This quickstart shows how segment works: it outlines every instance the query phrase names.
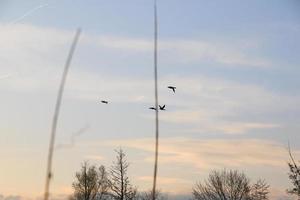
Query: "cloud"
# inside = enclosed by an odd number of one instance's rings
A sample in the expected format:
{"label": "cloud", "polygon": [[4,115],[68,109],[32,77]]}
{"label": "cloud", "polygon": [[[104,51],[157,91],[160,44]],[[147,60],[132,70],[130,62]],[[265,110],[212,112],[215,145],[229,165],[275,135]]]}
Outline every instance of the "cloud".
{"label": "cloud", "polygon": [[[159,50],[162,55],[162,58],[166,57],[171,59],[166,62],[170,62],[176,60],[176,62],[185,63],[195,63],[199,62],[218,63],[233,67],[240,66],[263,68],[267,68],[271,66],[271,62],[267,60],[262,58],[258,58],[254,56],[247,55],[245,47],[243,45],[237,46],[232,45],[234,44],[218,43],[211,42],[200,40],[169,39],[165,40],[159,40]],[[153,52],[153,43],[152,39],[137,39],[122,37],[104,36],[87,38],[87,41],[93,42],[102,47],[113,49],[124,50],[134,53],[141,52]]]}
{"label": "cloud", "polygon": [[[205,170],[223,167],[232,168],[230,167],[253,166],[264,166],[277,167],[281,168],[286,166],[287,152],[286,148],[278,143],[269,140],[249,139],[208,139],[210,140],[180,137],[176,138],[162,138],[160,142],[160,162],[165,164],[172,163],[191,165],[200,170]],[[144,151],[151,153],[151,157],[145,157],[145,162],[153,162],[152,151],[153,153],[153,139],[143,138],[145,139],[138,139],[115,141],[108,142],[109,145],[121,144],[126,147]]]}
{"label": "cloud", "polygon": [[86,37],[86,41],[93,45],[96,44],[97,46],[112,49],[131,51],[134,53],[139,52],[146,52],[153,51],[153,42],[150,40],[121,37],[109,36],[89,36],[91,37]]}
{"label": "cloud", "polygon": [[43,4],[36,6],[29,10],[21,16],[13,20],[10,24],[15,24],[21,21],[28,16],[32,15],[33,13],[49,5],[50,4]]}
{"label": "cloud", "polygon": [[[160,113],[161,120],[165,126],[172,124],[168,128],[169,134],[180,131],[180,135],[192,132],[197,134],[201,133],[236,134],[245,134],[260,130],[271,130],[280,128],[286,125],[284,120],[280,121],[273,120],[274,116],[297,110],[300,106],[300,96],[293,96],[272,92],[259,86],[202,76],[187,77],[183,76],[160,76],[160,101],[167,104],[167,111]],[[67,81],[65,98],[74,99],[87,102],[95,102],[101,97],[106,97],[117,104],[125,104],[125,107],[139,104],[146,109],[153,103],[153,81],[146,77],[134,76],[129,73],[114,73],[129,64],[119,59],[124,54],[130,58],[143,60],[146,55],[152,56],[152,39],[142,39],[97,35],[83,33],[73,61],[72,67]],[[0,90],[18,93],[31,93],[39,97],[44,94],[56,92],[69,46],[73,36],[73,31],[62,30],[51,28],[43,28],[24,24],[6,25],[1,24],[0,29],[0,59],[3,67],[0,68],[0,74],[11,74],[10,78],[0,82]],[[283,146],[275,142],[263,140],[203,140],[187,138],[166,138],[161,140],[160,155],[160,163],[174,166],[183,165],[198,169],[208,170],[217,167],[269,166],[276,168],[282,168],[286,159],[286,152]],[[173,39],[160,41],[160,50],[165,63],[171,64],[178,63],[192,64],[206,62],[221,64],[225,67],[234,66],[264,68],[272,66],[270,61],[246,53],[242,46],[198,40]],[[146,139],[111,141],[110,145],[119,144],[144,152],[148,155],[143,158],[145,163],[152,163],[152,139]],[[182,178],[178,177],[163,176],[162,183],[178,182],[182,184]],[[166,87],[170,82],[175,83],[178,89],[175,96]],[[86,158],[98,160],[104,159],[96,153],[89,152]],[[137,114],[145,119],[153,119],[152,114]],[[119,68],[112,68],[112,63]],[[100,52],[103,57],[99,58]]]}
{"label": "cloud", "polygon": [[[287,148],[283,145],[275,141],[258,139],[201,139],[186,137],[171,137],[160,139],[159,154],[159,169],[160,173],[158,182],[159,188],[171,193],[177,193],[185,194],[189,193],[193,185],[197,180],[205,178],[212,169],[237,169],[244,172],[254,181],[262,176],[271,184],[272,189],[271,194],[273,199],[279,199],[285,195],[284,187],[278,183],[286,182],[288,178],[286,175],[288,155]],[[127,149],[131,149],[143,156],[140,157],[144,164],[143,166],[148,166],[152,164],[154,159],[154,139],[146,138],[134,139],[115,140],[107,141],[105,145],[112,146],[116,146],[120,144]],[[136,177],[136,182],[145,184],[151,187],[152,175],[141,175]],[[300,152],[295,150],[294,154],[300,156]],[[276,177],[272,176],[274,172],[278,175]],[[270,169],[272,169],[272,173],[269,174]]]}
{"label": "cloud", "polygon": [[244,48],[227,44],[220,44],[198,40],[177,40],[175,41],[169,41],[161,43],[162,52],[166,51],[171,54],[175,54],[172,56],[185,63],[190,63],[202,61],[210,63],[218,63],[233,67],[240,66],[254,67],[263,68],[271,67],[271,63],[265,59],[254,57],[246,54]]}
{"label": "cloud", "polygon": [[[192,182],[186,179],[176,178],[172,177],[168,177],[158,176],[157,179],[157,183],[158,185],[163,187],[165,192],[167,191],[170,194],[175,195],[182,194],[186,194],[187,192],[187,191],[191,190],[190,186],[192,183]],[[151,176],[141,176],[136,178],[138,180],[136,181],[144,182],[144,184],[151,185],[153,181],[153,177]]]}
{"label": "cloud", "polygon": [[255,130],[258,129],[270,129],[279,128],[282,126],[278,124],[266,123],[251,123],[245,122],[247,123],[229,123],[222,125],[224,126],[219,126],[216,128],[214,129],[219,130],[225,133],[232,134],[241,134],[246,133],[249,131]]}
{"label": "cloud", "polygon": [[20,196],[16,196],[12,195],[6,196],[0,195],[0,200],[25,200]]}
{"label": "cloud", "polygon": [[[279,116],[283,113],[298,110],[300,100],[300,96],[288,96],[271,92],[261,87],[254,85],[241,84],[236,82],[206,77],[193,78],[170,76],[165,76],[160,84],[160,100],[163,104],[167,104],[167,112],[162,112],[160,116],[161,120],[168,123],[189,125],[189,130],[193,132],[235,134],[246,134],[252,131],[259,130],[269,130],[282,128],[286,125],[284,121],[276,121],[271,118]],[[107,98],[113,102],[122,103],[141,103],[148,107],[153,104],[153,99],[152,95],[153,89],[153,81],[148,79],[106,76],[102,76],[75,70],[68,81],[68,85],[69,94],[73,98],[77,98],[88,101],[95,101],[99,96]],[[167,91],[166,86],[170,80],[177,83],[178,91],[175,96]],[[153,115],[150,113],[141,115],[145,118],[152,119]],[[261,118],[251,117],[246,116],[258,116]],[[268,116],[267,119],[261,116]],[[269,116],[272,112],[272,117]]]}
{"label": "cloud", "polygon": [[[8,196],[2,195],[0,193],[0,200],[41,200],[45,198],[40,196],[38,197],[31,197],[16,195],[6,195]],[[64,200],[68,198],[68,195],[52,195],[51,198],[53,200]]]}
{"label": "cloud", "polygon": [[[29,70],[32,72],[38,70],[47,70],[44,68],[56,68],[62,66],[63,61],[70,42],[74,34],[73,31],[61,30],[53,28],[44,28],[26,24],[13,24],[15,25],[0,24],[0,40],[2,48],[1,55],[1,59],[8,68],[15,72],[17,70],[23,74]],[[218,63],[225,67],[232,67],[239,66],[263,68],[272,66],[270,62],[262,58],[258,58],[252,55],[248,55],[244,45],[236,45],[219,42],[220,43],[199,40],[175,39],[170,40],[161,40],[159,45],[161,54],[164,62],[169,64],[184,63],[188,63],[193,64],[201,62]],[[152,39],[108,36],[106,35],[94,35],[84,32],[80,40],[78,49],[85,48],[93,49],[97,52],[110,53],[114,58],[115,55],[132,54],[142,56],[149,55],[153,49],[153,44]]]}
{"label": "cloud", "polygon": [[270,191],[269,199],[280,200],[297,200],[297,197],[295,195],[291,195],[287,194],[285,189],[276,188],[272,188],[271,186]]}
{"label": "cloud", "polygon": [[[2,47],[0,51],[0,58],[5,67],[0,69],[0,74],[7,74],[18,75],[7,83],[10,89],[33,89],[56,88],[56,80],[59,80],[62,67],[65,61],[66,53],[70,45],[71,40],[74,34],[73,31],[62,30],[51,28],[42,28],[26,24],[4,25],[0,25],[0,41]],[[98,68],[95,63],[97,63],[98,57],[88,61],[82,58],[81,50],[93,49],[97,52],[108,52],[109,57],[113,58],[119,55],[129,53],[139,54],[142,57],[146,55],[142,52],[147,52],[147,55],[152,52],[152,40],[96,35],[92,35],[84,32],[79,42],[78,49],[76,53],[70,75],[70,81],[81,89],[87,85],[92,86],[90,92],[97,92],[96,84],[106,85],[107,81],[112,79],[112,83],[118,79],[122,79],[116,83],[122,82],[126,87],[136,86],[137,88],[141,80],[131,81],[133,77],[107,77],[107,73],[102,76],[92,73],[86,73],[87,69]],[[189,60],[198,63],[203,59],[226,64],[231,63],[238,65],[243,63],[247,66],[246,61],[240,61],[242,57],[239,49],[233,52],[229,49],[205,42],[197,41],[188,41],[180,39],[169,41],[161,41],[162,54],[167,58],[167,62],[177,62]],[[181,86],[192,86],[193,81],[183,80],[187,82]],[[233,89],[219,84],[220,92],[227,89]],[[249,65],[258,65],[253,58],[249,59]],[[145,95],[140,94],[133,97],[133,99],[138,99]],[[85,81],[86,85],[79,87],[82,83],[81,78]],[[145,89],[152,88],[152,81],[147,81],[151,84]],[[76,62],[80,58],[82,65]],[[193,84],[197,87],[198,81]],[[105,65],[110,65],[107,63],[99,63]],[[119,65],[125,65],[120,62]],[[141,84],[145,86],[146,82]],[[226,56],[225,53],[231,54]],[[127,84],[128,81],[133,83]],[[233,58],[237,58],[236,62]],[[177,79],[173,81],[181,81]]]}
{"label": "cloud", "polygon": [[91,160],[95,160],[100,161],[104,160],[104,157],[103,156],[95,155],[88,155],[84,157],[87,159]]}
{"label": "cloud", "polygon": [[[161,114],[161,120],[166,122],[191,125],[188,129],[192,132],[234,134],[246,134],[253,130],[264,130],[278,128],[284,126],[283,122],[274,122],[272,118],[260,119],[239,119],[244,113],[261,116],[273,112],[282,113],[299,107],[300,97],[296,96],[291,97],[271,92],[258,86],[241,84],[236,82],[200,76],[196,78],[192,77],[165,76],[160,78],[160,101],[167,105],[168,112]],[[10,74],[10,78],[1,82],[0,87],[3,91],[7,90],[19,92],[46,93],[52,93],[56,92],[68,48],[74,33],[70,31],[48,28],[44,28],[23,24],[14,25],[0,25],[0,42],[2,47],[0,51],[0,59],[5,67],[0,69],[0,74]],[[75,55],[69,77],[67,81],[65,97],[87,101],[95,101],[100,97],[106,98],[118,103],[139,103],[149,107],[153,102],[153,81],[148,78],[133,77],[129,74],[125,76],[115,75],[114,72],[96,73],[98,57],[87,61],[84,52],[93,48],[96,52],[106,52],[112,58],[120,55],[120,51],[125,54],[137,54],[142,57],[152,51],[152,40],[110,36],[96,35],[85,33],[79,42],[78,50]],[[174,58],[185,62],[189,60],[197,62],[204,60],[228,64],[260,66],[260,63],[264,67],[268,65],[262,61],[257,61],[242,54],[239,46],[235,51],[233,46],[199,41],[177,40],[173,39],[172,41],[161,41],[160,47],[163,55],[167,58],[168,62],[174,62]],[[176,98],[168,93],[165,87],[169,82],[176,83],[177,89]],[[110,64],[103,62],[103,67]],[[152,118],[150,114],[144,118]],[[125,65],[121,61],[118,65]],[[246,65],[246,60],[250,61]]]}

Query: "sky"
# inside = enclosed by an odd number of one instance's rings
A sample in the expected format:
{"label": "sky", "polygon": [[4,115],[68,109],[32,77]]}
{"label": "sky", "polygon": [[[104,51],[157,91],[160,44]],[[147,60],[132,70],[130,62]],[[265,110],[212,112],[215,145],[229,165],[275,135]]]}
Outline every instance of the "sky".
{"label": "sky", "polygon": [[[124,148],[130,163],[129,173],[133,183],[140,190],[150,190],[152,182],[154,148],[154,111],[147,109],[154,105],[153,58],[153,1],[149,0],[26,0],[0,0],[0,122],[0,156],[0,199],[39,199],[43,194],[50,129],[57,91],[67,54],[77,27],[82,27],[82,32],[67,80],[58,127],[53,167],[54,175],[51,185],[51,196],[58,199],[72,193],[72,182],[83,161],[87,160],[92,164],[110,166],[115,158],[114,148]],[[236,169],[245,172],[253,182],[263,177],[271,186],[271,199],[293,199],[284,192],[291,186],[288,177],[288,158],[287,145],[289,140],[295,158],[300,158],[300,55],[300,2],[296,0],[209,1],[199,0],[158,0],[159,34],[159,55],[158,60],[159,102],[166,105],[166,111],[160,112],[160,143],[158,188],[170,195],[170,199],[190,195],[194,184],[205,179],[211,170]],[[175,94],[166,87],[174,84],[177,88]],[[102,99],[110,101],[108,105],[100,104]]]}

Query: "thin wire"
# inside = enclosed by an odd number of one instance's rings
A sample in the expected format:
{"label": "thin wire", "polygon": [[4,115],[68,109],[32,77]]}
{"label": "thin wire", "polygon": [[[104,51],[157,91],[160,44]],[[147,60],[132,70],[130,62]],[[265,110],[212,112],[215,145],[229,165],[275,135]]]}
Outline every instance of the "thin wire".
{"label": "thin wire", "polygon": [[69,69],[72,58],[79,38],[81,32],[81,28],[78,28],[75,35],[73,42],[70,49],[64,69],[57,97],[55,108],[52,124],[51,133],[51,135],[49,147],[47,164],[46,179],[44,196],[44,200],[48,200],[49,196],[49,192],[50,182],[53,174],[52,173],[52,167],[53,153],[54,149],[56,132],[58,119],[61,105],[62,98],[64,90],[65,84]]}
{"label": "thin wire", "polygon": [[155,200],[156,196],[156,187],[157,175],[158,161],[158,157],[159,137],[159,118],[158,111],[159,113],[158,104],[158,79],[157,62],[157,58],[158,30],[157,10],[157,4],[156,0],[154,0],[154,70],[155,90],[155,131],[156,129],[155,136],[155,157],[154,166],[153,185],[152,196],[152,200]]}

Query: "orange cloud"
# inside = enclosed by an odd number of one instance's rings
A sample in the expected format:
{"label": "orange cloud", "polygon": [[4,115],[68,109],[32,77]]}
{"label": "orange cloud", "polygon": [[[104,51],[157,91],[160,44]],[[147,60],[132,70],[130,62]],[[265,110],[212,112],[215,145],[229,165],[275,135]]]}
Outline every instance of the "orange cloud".
{"label": "orange cloud", "polygon": [[[161,163],[183,163],[188,164],[200,169],[209,169],[222,166],[227,167],[233,167],[247,165],[266,165],[274,167],[285,167],[287,158],[287,152],[286,148],[278,143],[270,141],[257,139],[225,140],[220,139],[206,140],[187,138],[177,138],[163,138],[160,142],[160,155],[159,159]],[[153,139],[144,138],[146,139],[137,139],[117,141],[111,141],[107,144],[121,143],[123,146],[149,152],[153,152]],[[144,158],[146,162],[152,162],[152,156]]]}

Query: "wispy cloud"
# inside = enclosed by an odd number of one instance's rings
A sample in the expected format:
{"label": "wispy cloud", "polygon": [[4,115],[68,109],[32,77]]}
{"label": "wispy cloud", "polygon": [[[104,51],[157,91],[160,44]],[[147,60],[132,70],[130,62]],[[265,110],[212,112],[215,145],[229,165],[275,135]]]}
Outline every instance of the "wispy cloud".
{"label": "wispy cloud", "polygon": [[240,46],[232,46],[228,44],[218,44],[216,43],[198,40],[177,40],[173,41],[169,41],[161,44],[162,51],[166,50],[168,53],[173,54],[174,52],[174,57],[177,58],[183,62],[188,63],[198,62],[200,61],[224,64],[228,67],[235,67],[246,66],[251,67],[266,68],[271,66],[271,62],[266,59],[253,56],[247,54],[244,49]]}
{"label": "wispy cloud", "polygon": [[[253,55],[248,55],[244,46],[243,45],[239,46],[231,44],[210,42],[199,39],[200,40],[194,39],[195,40],[187,39],[189,40],[179,39],[173,39],[171,40],[164,40],[160,41],[159,46],[160,53],[165,57],[170,58],[167,62],[173,61],[183,63],[195,63],[200,62],[217,63],[224,64],[228,67],[237,67],[244,66],[248,67],[267,68],[272,66],[271,62],[265,58],[261,58]],[[137,39],[122,37],[112,37],[100,36],[92,38],[87,38],[87,41],[94,42],[101,47],[130,51],[134,53],[141,52],[151,52],[153,47],[152,40],[144,39]]]}
{"label": "wispy cloud", "polygon": [[[163,60],[163,62],[171,64],[180,63],[196,63],[203,62],[223,64],[224,67],[247,67],[264,68],[272,66],[272,63],[268,59],[249,54],[249,51],[242,45],[234,44],[236,45],[219,42],[218,43],[199,39],[171,39],[161,40],[159,47]],[[68,38],[72,35],[72,31],[66,31],[47,28],[42,28],[24,24],[17,24],[13,25],[0,25],[2,40],[6,39],[2,44],[6,46],[5,44],[19,43],[18,47],[12,55],[18,55],[21,49],[31,47],[31,51],[43,53],[46,50],[52,52],[51,46],[58,50],[57,45],[68,42]],[[122,54],[135,54],[144,55],[150,53],[153,47],[152,39],[109,36],[105,35],[99,35],[85,34],[81,41],[82,45],[86,45],[104,50],[117,51],[122,51]],[[40,9],[48,5],[45,5],[36,7],[34,10]],[[46,49],[44,49],[44,45],[48,45]],[[18,37],[18,35],[22,35],[22,37]],[[64,42],[61,38],[65,38]]]}
{"label": "wispy cloud", "polygon": [[[277,167],[281,168],[286,166],[287,152],[286,148],[279,143],[266,140],[252,139],[236,139],[232,140],[226,139],[215,139],[205,140],[190,138],[181,137],[177,138],[165,138],[161,139],[160,152],[160,163],[168,164],[169,163],[181,163],[191,165],[200,170],[205,170],[223,167],[232,168],[230,167],[253,166],[261,166],[265,165],[273,167]],[[108,142],[108,144],[113,145],[121,143],[123,145],[127,147],[153,153],[153,139],[143,138],[145,139],[138,139],[115,141]],[[145,157],[145,162],[152,162],[154,158],[150,157]]]}
{"label": "wispy cloud", "polygon": [[11,21],[10,24],[15,24],[21,21],[28,16],[32,15],[33,13],[49,5],[50,4],[41,4],[39,5],[35,7],[34,7],[26,12],[21,16]]}
{"label": "wispy cloud", "polygon": [[[247,175],[249,175],[254,182],[260,175],[272,184],[272,189],[276,190],[271,192],[274,199],[284,196],[284,188],[279,183],[287,182],[288,178],[286,175],[288,154],[286,146],[274,141],[257,139],[200,139],[185,137],[171,137],[167,138],[161,138],[160,143],[159,166],[162,174],[159,183],[159,187],[165,191],[176,192],[178,187],[184,189],[180,192],[183,194],[189,193],[193,185],[197,180],[205,178],[212,169],[221,169],[225,168],[232,169],[237,169],[241,171],[245,171]],[[121,144],[125,147],[134,150],[143,155],[142,159],[145,166],[153,163],[153,142],[153,138],[142,138],[138,139],[133,139],[115,140],[107,141],[105,145],[114,146]],[[142,175],[135,178],[138,183],[142,182],[150,186],[151,176]],[[278,174],[275,178],[272,174],[265,173],[270,169]],[[253,171],[257,172],[260,171],[259,176],[252,177]],[[294,151],[295,155],[300,155],[300,151]],[[176,190],[169,185],[176,186]]]}
{"label": "wispy cloud", "polygon": [[[158,178],[158,181],[162,184],[175,184],[179,182],[188,183],[186,182],[190,183],[187,180],[183,179],[176,178],[164,177],[163,178],[162,176]],[[142,177],[138,177],[137,179],[143,181],[151,182],[153,181],[153,177],[151,176],[140,176]]]}
{"label": "wispy cloud", "polygon": [[[43,198],[42,196],[34,197],[23,196],[17,195],[7,195],[5,196],[0,194],[0,200],[42,200]],[[51,199],[56,200],[64,200],[68,198],[70,196],[65,193],[64,194],[53,194],[51,195]],[[63,189],[64,191],[65,192],[71,193],[69,192],[72,191],[70,187],[68,188],[70,189]]]}
{"label": "wispy cloud", "polygon": [[280,128],[281,126],[282,125],[271,123],[255,123],[243,122],[245,123],[238,122],[239,123],[235,122],[231,123],[228,123],[217,127],[216,130],[219,130],[225,133],[232,134],[241,134],[246,133],[252,130],[263,129],[271,129]]}
{"label": "wispy cloud", "polygon": [[[173,195],[180,194],[187,194],[191,190],[190,185],[194,184],[193,183],[193,182],[186,179],[170,177],[159,176],[157,179],[157,181],[158,185],[164,188],[164,191],[168,193]],[[144,182],[144,184],[149,185],[151,185],[153,180],[153,177],[151,176],[141,176],[136,178],[136,181],[140,182]]]}
{"label": "wispy cloud", "polygon": [[20,196],[12,195],[6,196],[0,195],[0,200],[25,200]]}
{"label": "wispy cloud", "polygon": [[104,160],[104,157],[99,155],[88,155],[84,157],[89,160],[95,160],[100,161]]}
{"label": "wispy cloud", "polygon": [[[171,123],[186,124],[192,125],[191,130],[206,132],[218,132],[228,134],[243,134],[253,130],[263,129],[262,130],[278,128],[283,126],[282,122],[275,122],[270,119],[238,119],[244,113],[252,114],[286,111],[299,107],[299,96],[287,96],[269,91],[257,85],[241,84],[237,82],[201,76],[193,77],[163,76],[160,82],[160,101],[167,104],[168,112],[161,114],[161,120]],[[42,28],[24,24],[22,25],[17,24],[13,26],[0,26],[0,41],[3,48],[0,49],[0,58],[6,67],[0,69],[0,74],[16,74],[13,78],[1,83],[0,87],[4,90],[54,92],[61,69],[72,32],[48,28]],[[93,73],[98,68],[96,62],[91,61],[80,63],[75,61],[66,88],[66,96],[87,101],[96,101],[100,96],[110,98],[113,102],[132,103],[144,103],[148,108],[152,103],[152,80],[144,78],[133,77],[130,75],[121,77],[110,74]],[[240,56],[251,62],[256,62],[255,59],[246,59],[247,56],[240,55],[241,51],[230,46],[226,49],[224,44],[219,44],[197,41],[178,40],[161,41],[161,54],[170,53],[169,62],[174,62],[174,58],[181,60],[193,58],[199,62],[202,58],[217,62],[229,63],[228,58],[237,60],[231,62],[242,63]],[[104,51],[109,50],[109,54],[113,57],[119,55],[119,49],[124,53],[132,53],[144,56],[145,51],[149,55],[152,48],[152,41],[145,39],[141,39],[84,34],[82,39],[77,56],[82,56],[80,49],[92,48],[96,51]],[[166,86],[169,82],[176,83],[178,90],[175,98],[166,91]],[[249,66],[257,64],[249,63]],[[146,117],[151,118],[150,114]]]}

